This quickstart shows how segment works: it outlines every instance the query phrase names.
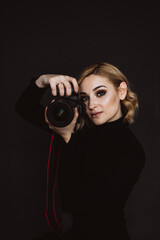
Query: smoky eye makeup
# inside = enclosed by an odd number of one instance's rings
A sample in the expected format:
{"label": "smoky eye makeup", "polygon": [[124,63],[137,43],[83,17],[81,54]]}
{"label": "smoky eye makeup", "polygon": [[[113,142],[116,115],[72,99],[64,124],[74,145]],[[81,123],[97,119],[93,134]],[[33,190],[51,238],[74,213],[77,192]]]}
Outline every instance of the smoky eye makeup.
{"label": "smoky eye makeup", "polygon": [[96,93],[97,96],[99,97],[104,96],[107,92],[108,91],[101,89],[103,90],[98,90]]}
{"label": "smoky eye makeup", "polygon": [[[105,95],[107,92],[107,88],[106,90],[107,87],[103,85],[99,85],[101,86],[98,86],[92,90],[97,97],[101,97]],[[88,100],[89,98],[89,96],[85,93],[87,92],[80,92],[80,100],[84,102]],[[99,89],[101,88],[106,88],[104,89]]]}

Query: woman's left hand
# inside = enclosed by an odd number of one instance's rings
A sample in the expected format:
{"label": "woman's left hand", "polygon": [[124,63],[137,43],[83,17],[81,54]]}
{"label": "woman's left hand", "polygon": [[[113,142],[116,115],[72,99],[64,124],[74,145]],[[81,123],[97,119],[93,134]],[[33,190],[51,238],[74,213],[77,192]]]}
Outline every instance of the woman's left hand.
{"label": "woman's left hand", "polygon": [[66,143],[69,142],[69,141],[71,137],[72,133],[74,133],[74,131],[77,121],[78,116],[79,116],[78,112],[77,107],[74,108],[75,112],[74,117],[71,123],[68,125],[64,127],[57,127],[53,125],[48,121],[47,116],[47,106],[45,109],[45,120],[49,127],[51,129],[57,133],[57,134],[61,135],[64,140]]}

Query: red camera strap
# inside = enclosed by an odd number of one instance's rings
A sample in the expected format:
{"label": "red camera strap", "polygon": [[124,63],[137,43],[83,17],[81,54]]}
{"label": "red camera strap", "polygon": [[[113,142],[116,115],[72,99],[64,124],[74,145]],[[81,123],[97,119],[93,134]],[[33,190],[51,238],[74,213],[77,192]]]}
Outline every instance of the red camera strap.
{"label": "red camera strap", "polygon": [[56,144],[58,144],[54,141],[54,134],[53,132],[51,139],[49,151],[48,163],[47,168],[47,189],[46,208],[46,218],[49,226],[51,230],[55,233],[59,235],[63,234],[63,226],[61,217],[60,206],[58,209],[58,207],[60,204],[59,198],[57,196],[59,195],[57,191],[57,195],[56,192],[58,189],[57,178],[59,165],[60,155],[60,147],[57,148]]}

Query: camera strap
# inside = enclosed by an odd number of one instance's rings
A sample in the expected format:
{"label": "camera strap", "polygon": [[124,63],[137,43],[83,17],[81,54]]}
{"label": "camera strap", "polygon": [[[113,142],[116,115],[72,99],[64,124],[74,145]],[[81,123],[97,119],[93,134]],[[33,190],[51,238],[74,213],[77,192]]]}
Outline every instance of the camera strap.
{"label": "camera strap", "polygon": [[63,235],[63,228],[62,213],[60,203],[59,191],[58,178],[57,180],[59,164],[60,156],[60,150],[59,141],[56,141],[56,134],[53,133],[51,139],[49,151],[48,161],[47,168],[47,189],[46,208],[46,218],[49,226],[51,230],[55,233],[59,235]]}

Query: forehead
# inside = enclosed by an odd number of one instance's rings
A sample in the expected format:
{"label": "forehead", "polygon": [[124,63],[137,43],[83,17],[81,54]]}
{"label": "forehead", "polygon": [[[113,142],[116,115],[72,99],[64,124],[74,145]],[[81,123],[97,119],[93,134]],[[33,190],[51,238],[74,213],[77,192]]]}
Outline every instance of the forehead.
{"label": "forehead", "polygon": [[91,90],[100,85],[103,85],[109,88],[112,87],[113,87],[113,85],[108,78],[97,75],[91,74],[93,75],[87,76],[89,77],[84,78],[79,87],[81,92],[82,90],[87,89]]}

